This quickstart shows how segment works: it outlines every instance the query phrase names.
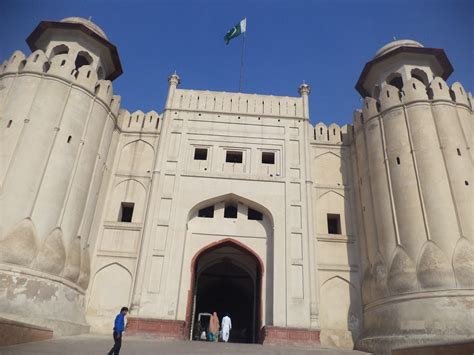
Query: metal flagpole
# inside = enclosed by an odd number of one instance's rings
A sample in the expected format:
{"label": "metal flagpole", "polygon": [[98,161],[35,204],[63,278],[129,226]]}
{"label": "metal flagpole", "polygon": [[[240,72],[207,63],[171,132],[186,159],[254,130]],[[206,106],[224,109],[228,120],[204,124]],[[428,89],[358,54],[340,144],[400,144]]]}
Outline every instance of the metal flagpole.
{"label": "metal flagpole", "polygon": [[240,73],[239,88],[239,92],[242,92],[243,78],[243,74],[244,56],[245,42],[245,38],[246,30],[243,34],[242,46],[241,57]]}

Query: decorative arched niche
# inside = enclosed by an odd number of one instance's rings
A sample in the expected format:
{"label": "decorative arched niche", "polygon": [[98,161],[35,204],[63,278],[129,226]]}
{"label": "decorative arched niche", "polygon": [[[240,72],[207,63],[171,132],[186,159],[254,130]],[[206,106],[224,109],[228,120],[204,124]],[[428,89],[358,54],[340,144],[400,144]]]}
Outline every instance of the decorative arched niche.
{"label": "decorative arched niche", "polygon": [[118,263],[112,263],[101,268],[94,274],[87,310],[88,315],[113,315],[119,312],[120,308],[124,306],[129,306],[129,299],[132,280],[132,276],[128,269]]}
{"label": "decorative arched niche", "polygon": [[143,140],[139,139],[126,144],[122,149],[119,162],[118,171],[122,172],[133,173],[145,174],[150,171],[152,167],[154,158],[154,151],[152,146],[147,142]]}

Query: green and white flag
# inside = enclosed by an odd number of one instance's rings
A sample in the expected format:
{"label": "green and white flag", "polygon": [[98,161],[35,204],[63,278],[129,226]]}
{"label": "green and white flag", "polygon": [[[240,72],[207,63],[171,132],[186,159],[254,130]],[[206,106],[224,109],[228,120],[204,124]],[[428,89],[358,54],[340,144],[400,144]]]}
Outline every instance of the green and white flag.
{"label": "green and white flag", "polygon": [[240,35],[241,34],[246,32],[246,18],[245,18],[242,20],[231,29],[228,32],[224,37],[224,42],[225,40],[226,46],[230,41],[230,40]]}

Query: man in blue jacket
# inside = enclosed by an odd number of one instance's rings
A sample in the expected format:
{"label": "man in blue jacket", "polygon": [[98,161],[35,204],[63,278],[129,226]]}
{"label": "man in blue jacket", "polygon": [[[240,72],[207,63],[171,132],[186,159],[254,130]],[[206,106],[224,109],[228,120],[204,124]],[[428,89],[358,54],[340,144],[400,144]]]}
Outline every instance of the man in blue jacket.
{"label": "man in blue jacket", "polygon": [[116,316],[113,331],[114,346],[112,348],[109,352],[108,355],[119,355],[120,349],[121,347],[122,333],[125,329],[125,317],[128,312],[128,308],[126,307],[122,307],[119,314]]}

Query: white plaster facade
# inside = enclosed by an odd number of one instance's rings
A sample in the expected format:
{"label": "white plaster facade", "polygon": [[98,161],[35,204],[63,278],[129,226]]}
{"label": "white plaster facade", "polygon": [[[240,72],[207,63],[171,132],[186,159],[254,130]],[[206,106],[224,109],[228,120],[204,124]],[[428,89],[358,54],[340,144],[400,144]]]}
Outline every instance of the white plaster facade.
{"label": "white plaster facade", "polygon": [[[86,331],[109,332],[112,317],[122,305],[130,305],[133,318],[189,321],[193,308],[193,278],[202,271],[193,263],[203,250],[224,240],[230,242],[220,252],[244,270],[261,267],[253,280],[261,312],[254,311],[259,326],[321,330],[322,345],[368,349],[382,352],[399,345],[472,339],[473,264],[472,199],[472,98],[458,82],[448,88],[449,65],[440,54],[413,41],[396,41],[380,51],[359,79],[358,89],[365,98],[363,110],[354,112],[354,125],[311,125],[308,105],[309,85],[300,85],[298,98],[180,89],[178,75],[170,75],[168,96],[163,110],[131,113],[120,108],[120,97],[113,94],[110,80],[121,73],[120,63],[102,30],[86,20],[75,18],[52,23],[32,41],[34,52],[27,57],[17,50],[0,68],[1,195],[0,252],[0,316],[51,327],[59,335]],[[228,151],[241,153],[241,162],[226,162]],[[213,205],[213,218],[199,217],[199,211]],[[225,218],[225,208],[236,207],[236,217]],[[88,63],[77,63],[78,53],[85,53]],[[196,148],[205,153],[205,159],[196,160]],[[217,254],[207,254],[207,263],[212,264]],[[252,252],[233,250],[233,243]],[[131,220],[122,217],[133,207]],[[248,217],[256,210],[262,218]]]}

